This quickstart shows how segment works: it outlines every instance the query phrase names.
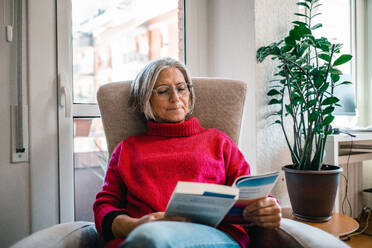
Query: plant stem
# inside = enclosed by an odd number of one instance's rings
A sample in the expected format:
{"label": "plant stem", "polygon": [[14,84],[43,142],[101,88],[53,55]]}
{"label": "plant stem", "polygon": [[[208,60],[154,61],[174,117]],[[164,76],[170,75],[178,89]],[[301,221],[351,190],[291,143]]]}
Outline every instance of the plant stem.
{"label": "plant stem", "polygon": [[[286,75],[287,87],[288,92],[289,94],[290,104],[292,115],[293,122],[294,138],[293,136],[294,142],[294,151],[297,157],[298,155],[299,157],[299,145],[300,141],[299,140],[301,137],[298,135],[299,131],[297,121],[296,115],[297,117],[297,111],[293,108],[292,93],[290,85],[290,78],[289,76],[290,74],[293,79],[294,77],[289,68],[287,64],[285,64],[284,67]],[[299,93],[302,97],[302,93],[298,86],[298,89]]]}
{"label": "plant stem", "polygon": [[284,127],[284,120],[283,116],[284,112],[283,109],[284,101],[282,101],[281,106],[281,117],[280,115],[281,121],[281,127],[287,143],[287,145],[289,148],[292,156],[292,160],[294,160],[293,163],[295,164],[299,164],[299,160],[297,156],[294,152],[289,142],[288,137],[286,131]]}

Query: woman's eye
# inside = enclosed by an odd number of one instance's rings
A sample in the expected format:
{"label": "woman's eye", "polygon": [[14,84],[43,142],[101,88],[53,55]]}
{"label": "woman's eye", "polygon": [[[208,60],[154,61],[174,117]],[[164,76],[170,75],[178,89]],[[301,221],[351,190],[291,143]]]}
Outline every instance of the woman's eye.
{"label": "woman's eye", "polygon": [[169,90],[170,89],[158,89],[158,94],[167,94]]}

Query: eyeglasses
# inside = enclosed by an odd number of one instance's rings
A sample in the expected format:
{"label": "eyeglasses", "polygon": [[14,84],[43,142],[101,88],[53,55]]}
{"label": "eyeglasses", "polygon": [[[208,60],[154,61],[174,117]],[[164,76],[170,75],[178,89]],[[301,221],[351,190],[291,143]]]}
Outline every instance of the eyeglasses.
{"label": "eyeglasses", "polygon": [[[154,89],[153,92],[162,100],[166,100],[170,99],[173,93],[172,87],[171,87],[167,85],[161,85]],[[188,96],[190,92],[190,87],[191,89],[192,85],[188,83],[183,82],[175,85],[175,88],[178,96],[181,97],[186,97]]]}

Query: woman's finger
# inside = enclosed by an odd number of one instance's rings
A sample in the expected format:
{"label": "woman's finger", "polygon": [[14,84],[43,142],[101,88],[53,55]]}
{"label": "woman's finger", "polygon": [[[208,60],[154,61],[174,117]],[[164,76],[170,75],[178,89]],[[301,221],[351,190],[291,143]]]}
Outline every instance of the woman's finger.
{"label": "woman's finger", "polygon": [[274,215],[270,215],[254,216],[250,216],[246,219],[250,221],[255,224],[262,223],[269,223],[280,222],[281,218],[281,214],[278,214]]}
{"label": "woman's finger", "polygon": [[186,218],[177,216],[168,216],[164,217],[160,219],[157,220],[171,221],[175,221],[188,222],[188,220]]}
{"label": "woman's finger", "polygon": [[152,213],[141,217],[138,221],[139,224],[147,223],[148,222],[155,221],[164,217],[164,212],[154,212],[156,213]]}
{"label": "woman's finger", "polygon": [[245,207],[244,211],[247,213],[253,212],[259,209],[268,207],[273,206],[277,206],[277,203],[275,199],[274,198],[266,197],[253,202]]}
{"label": "woman's finger", "polygon": [[253,211],[250,211],[246,209],[243,210],[243,216],[247,217],[250,216],[267,215],[271,215],[280,214],[281,212],[281,211],[280,207],[276,206],[267,206],[269,207],[261,208],[257,209]]}
{"label": "woman's finger", "polygon": [[148,214],[154,216],[156,219],[161,218],[163,218],[165,214],[165,212],[156,212],[154,213]]}

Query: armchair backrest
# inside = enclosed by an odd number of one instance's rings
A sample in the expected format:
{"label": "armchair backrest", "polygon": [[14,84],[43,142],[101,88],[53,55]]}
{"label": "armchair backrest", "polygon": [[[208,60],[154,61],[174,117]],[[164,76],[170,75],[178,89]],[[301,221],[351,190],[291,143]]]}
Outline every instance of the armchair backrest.
{"label": "armchair backrest", "polygon": [[[196,101],[193,116],[197,117],[201,125],[205,128],[215,128],[229,135],[236,144],[238,144],[242,117],[247,87],[243,81],[215,78],[193,78],[193,83],[196,97]],[[97,98],[99,107],[101,112],[102,120],[107,142],[109,154],[111,154],[118,143],[130,136],[140,134],[146,131],[146,123],[136,114],[130,111],[128,102],[130,91],[130,81],[125,82],[105,84],[98,89]]]}

